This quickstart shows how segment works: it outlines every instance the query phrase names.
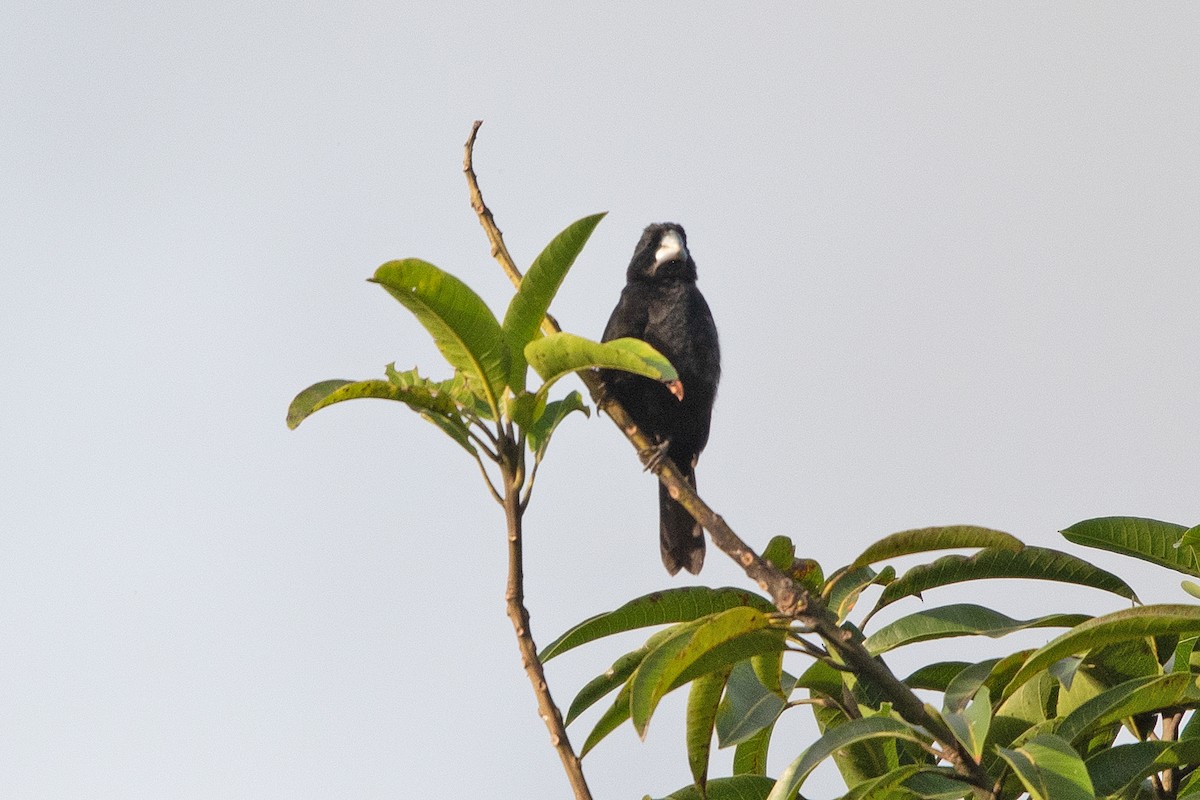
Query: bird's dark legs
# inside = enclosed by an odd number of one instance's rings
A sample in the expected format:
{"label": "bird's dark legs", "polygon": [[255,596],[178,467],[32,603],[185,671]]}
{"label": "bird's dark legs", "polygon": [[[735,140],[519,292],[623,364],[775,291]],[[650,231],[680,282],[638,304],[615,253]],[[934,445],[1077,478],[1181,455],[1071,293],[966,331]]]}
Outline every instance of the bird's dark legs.
{"label": "bird's dark legs", "polygon": [[637,453],[644,464],[644,471],[654,471],[661,463],[666,456],[670,445],[670,439],[663,439]]}

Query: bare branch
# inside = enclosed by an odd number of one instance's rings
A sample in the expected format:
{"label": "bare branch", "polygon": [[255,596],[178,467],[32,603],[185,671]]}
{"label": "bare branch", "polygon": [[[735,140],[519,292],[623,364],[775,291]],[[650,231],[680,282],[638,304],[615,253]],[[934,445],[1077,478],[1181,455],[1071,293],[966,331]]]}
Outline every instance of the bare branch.
{"label": "bare branch", "polygon": [[552,745],[558,754],[577,800],[592,800],[579,758],[572,748],[561,713],[553,700],[530,628],[530,615],[524,604],[523,573],[522,511],[518,485],[510,468],[506,466],[502,470],[504,474],[505,493],[503,502],[508,526],[508,578],[505,598],[508,614],[515,631],[524,667],[537,699],[539,713],[549,731]]}

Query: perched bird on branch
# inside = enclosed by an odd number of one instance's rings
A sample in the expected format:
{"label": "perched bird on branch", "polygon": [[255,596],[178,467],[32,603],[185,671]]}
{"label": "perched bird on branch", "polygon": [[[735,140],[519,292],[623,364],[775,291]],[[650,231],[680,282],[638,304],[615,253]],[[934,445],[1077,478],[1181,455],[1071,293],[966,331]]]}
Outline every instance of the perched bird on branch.
{"label": "perched bird on branch", "polygon": [[[694,487],[694,467],[709,438],[711,414],[720,375],[718,334],[708,305],[696,285],[696,265],[688,251],[685,230],[674,222],[647,226],[627,270],[626,285],[603,333],[603,342],[629,336],[649,343],[670,360],[679,375],[679,382],[669,386],[652,379],[609,369],[602,373],[607,395],[618,401],[647,436],[657,442],[657,450],[648,458],[648,469],[666,455]],[[679,503],[671,499],[664,484],[659,484],[660,541],[663,564],[673,576],[682,568],[694,574],[701,572],[706,547],[701,527]]]}

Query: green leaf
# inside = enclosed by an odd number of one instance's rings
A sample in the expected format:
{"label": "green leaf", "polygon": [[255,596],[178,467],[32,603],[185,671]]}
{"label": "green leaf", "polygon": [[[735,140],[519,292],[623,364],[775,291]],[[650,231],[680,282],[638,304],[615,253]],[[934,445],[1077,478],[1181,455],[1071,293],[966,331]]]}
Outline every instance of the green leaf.
{"label": "green leaf", "polygon": [[1200,524],[1190,528],[1182,534],[1177,545],[1180,548],[1200,549]]}
{"label": "green leaf", "polygon": [[[287,417],[288,428],[293,430],[305,419],[317,410],[339,400],[328,401],[328,398],[338,390],[355,382],[347,380],[334,379],[316,383],[297,394],[289,406]],[[379,396],[368,394],[358,394],[357,396]],[[349,395],[339,399],[352,399]],[[377,381],[373,383],[387,383]]]}
{"label": "green leaf", "polygon": [[852,720],[828,730],[815,742],[780,775],[768,800],[784,800],[797,792],[812,771],[825,759],[854,743],[876,738],[883,738],[891,740],[902,739],[925,745],[925,740],[916,734],[908,725],[886,716],[870,716]]}
{"label": "green leaf", "polygon": [[1169,662],[1168,665],[1163,665],[1175,672],[1189,672],[1192,658],[1196,648],[1197,643],[1200,639],[1197,637],[1185,637],[1178,642]]}
{"label": "green leaf", "polygon": [[1101,751],[1085,762],[1098,797],[1113,795],[1128,789],[1145,778],[1165,769],[1195,764],[1200,757],[1200,740],[1178,741],[1149,741],[1118,745]]}
{"label": "green leaf", "polygon": [[527,430],[529,447],[539,459],[544,455],[551,436],[561,422],[572,413],[576,411],[582,412],[586,417],[590,417],[590,409],[584,404],[582,397],[578,391],[572,391],[565,398],[547,403],[542,412]]}
{"label": "green leaf", "polygon": [[785,572],[791,569],[795,556],[795,544],[789,537],[780,535],[772,538],[762,553],[762,558],[772,564],[778,569]]}
{"label": "green leaf", "polygon": [[736,746],[733,761],[733,774],[738,775],[748,774],[755,775],[765,775],[770,743],[774,728],[774,723],[762,729]]}
{"label": "green leaf", "polygon": [[890,566],[878,572],[867,565],[853,570],[845,569],[839,570],[827,581],[822,594],[826,601],[827,607],[836,614],[839,622],[843,622],[851,612],[863,590],[873,584],[885,585],[895,578],[895,570]]}
{"label": "green leaf", "polygon": [[681,686],[708,672],[724,668],[740,661],[753,659],[769,654],[782,652],[786,647],[786,629],[772,626],[731,639],[717,646],[703,655],[689,666],[673,681],[671,689]]}
{"label": "green leaf", "polygon": [[539,255],[527,271],[511,301],[504,317],[502,328],[511,347],[512,359],[510,369],[509,385],[517,392],[525,387],[526,364],[524,349],[527,344],[534,340],[551,303],[568,271],[605,213],[599,213],[581,219],[571,224],[554,238]]}
{"label": "green leaf", "polygon": [[772,779],[757,775],[740,775],[736,777],[716,779],[708,782],[705,793],[701,793],[695,786],[687,786],[669,795],[661,800],[765,800],[775,783]]}
{"label": "green leaf", "polygon": [[1200,701],[1200,693],[1195,676],[1185,673],[1169,673],[1163,676],[1132,679],[1101,693],[1080,705],[1063,719],[1056,729],[1056,734],[1073,743],[1080,743],[1087,733],[1130,717],[1180,705],[1193,705]]}
{"label": "green leaf", "polygon": [[959,800],[970,791],[960,777],[948,768],[933,767],[923,764],[909,764],[891,770],[885,774],[857,785],[839,800],[901,800],[931,798],[950,800]]}
{"label": "green leaf", "polygon": [[545,382],[538,391],[544,394],[555,381],[577,371],[593,368],[617,369],[664,382],[676,381],[679,377],[670,362],[649,344],[635,338],[622,338],[603,343],[596,342],[568,333],[555,333],[532,341],[525,348],[525,358]]}
{"label": "green leaf", "polygon": [[953,679],[965,669],[972,666],[971,662],[952,661],[934,663],[919,668],[902,681],[912,689],[921,689],[945,692]]}
{"label": "green leaf", "polygon": [[763,597],[741,589],[725,587],[716,589],[696,586],[660,591],[633,600],[610,612],[606,612],[587,619],[567,631],[541,651],[539,658],[544,662],[573,648],[607,636],[635,629],[657,625],[693,621],[714,613],[742,606],[748,606],[770,614],[775,607]]}
{"label": "green leaf", "polygon": [[618,728],[626,720],[630,718],[630,699],[631,691],[629,683],[625,683],[612,704],[601,717],[593,728],[580,751],[580,758],[584,757],[610,733]]}
{"label": "green leaf", "polygon": [[957,673],[945,688],[943,702],[946,709],[956,712],[962,711],[988,678],[1001,659],[994,658],[969,665]]}
{"label": "green leaf", "polygon": [[467,381],[461,373],[457,373],[450,379],[438,382],[420,376],[416,368],[401,372],[391,363],[386,366],[385,371],[388,381],[400,388],[412,393],[429,393],[441,406],[434,409],[487,419],[491,410],[481,398],[471,390]]}
{"label": "green leaf", "polygon": [[924,591],[965,581],[1000,578],[1020,578],[1044,580],[1075,584],[1107,591],[1134,601],[1138,599],[1132,588],[1117,576],[1067,553],[1039,547],[1027,546],[1020,550],[986,548],[971,556],[947,555],[931,563],[914,567],[886,587],[876,605],[875,611],[907,596],[921,596]]}
{"label": "green leaf", "polygon": [[1045,731],[1054,713],[1051,708],[1056,682],[1047,672],[1042,672],[998,705],[993,716],[990,734],[991,743],[1006,747]]}
{"label": "green leaf", "polygon": [[742,743],[774,723],[786,705],[785,699],[762,684],[748,663],[740,662],[734,666],[728,681],[725,696],[720,705],[716,719],[716,729],[719,743],[722,748]]}
{"label": "green leaf", "polygon": [[706,784],[714,727],[722,694],[731,670],[727,668],[700,676],[693,681],[688,699],[686,717],[686,740],[689,764],[695,784],[702,789]]}
{"label": "green leaf", "polygon": [[1064,537],[1073,543],[1109,551],[1142,559],[1194,577],[1200,577],[1200,563],[1194,549],[1178,546],[1187,530],[1186,526],[1150,519],[1130,517],[1106,517],[1087,520],[1075,524],[1060,532]]}
{"label": "green leaf", "polygon": [[569,709],[564,723],[569,725],[582,713],[609,693],[625,683],[656,643],[652,636],[650,641],[638,649],[625,654],[616,659],[608,670],[590,681],[578,692]]}
{"label": "green leaf", "polygon": [[503,393],[501,404],[501,412],[505,419],[509,420],[522,429],[529,429],[535,419],[543,413],[546,406],[546,400],[544,396],[522,391],[514,395],[511,391]]}
{"label": "green leaf", "polygon": [[1054,614],[1028,620],[1016,620],[984,607],[971,604],[956,604],[921,611],[894,621],[866,639],[865,646],[876,655],[910,643],[950,637],[980,635],[997,638],[1019,630],[1048,627],[1070,627],[1089,619],[1086,615],[1072,614]]}
{"label": "green leaf", "polygon": [[852,570],[887,559],[907,555],[945,549],[987,547],[1018,551],[1024,546],[1016,537],[1006,533],[982,527],[966,525],[956,525],[910,530],[889,535],[871,545],[857,557],[848,569]]}
{"label": "green leaf", "polygon": [[423,385],[403,388],[388,380],[375,379],[355,382],[343,380],[333,380],[317,383],[299,393],[290,405],[287,418],[288,426],[293,429],[309,416],[321,409],[343,401],[365,398],[383,399],[401,402],[440,428],[465,449],[473,455],[477,452],[468,439],[468,427],[458,415],[455,403],[444,395],[433,391]]}
{"label": "green leaf", "polygon": [[963,712],[943,711],[942,717],[961,744],[965,746],[977,761],[981,758],[991,723],[992,711],[990,703],[990,694],[987,686],[980,686],[974,698]]}
{"label": "green leaf", "polygon": [[1095,800],[1096,796],[1084,762],[1067,742],[1054,735],[1043,734],[1035,737],[1016,749],[999,748],[1000,755],[1013,769],[1034,800]]}
{"label": "green leaf", "polygon": [[743,606],[717,613],[683,629],[678,635],[667,640],[649,654],[630,679],[629,684],[632,692],[630,700],[631,720],[638,734],[644,737],[650,719],[661,698],[673,688],[676,680],[694,663],[718,646],[748,634],[768,628],[773,624],[771,616],[759,610]]}
{"label": "green leaf", "polygon": [[440,352],[453,367],[465,377],[472,390],[483,398],[494,417],[499,417],[500,398],[508,382],[510,358],[509,348],[498,321],[481,298],[463,282],[433,265],[418,259],[405,259],[386,263],[377,269],[372,280],[385,288],[391,295],[412,312],[431,335]]}
{"label": "green leaf", "polygon": [[1152,636],[1195,633],[1200,632],[1200,607],[1177,605],[1148,605],[1120,611],[1083,622],[1040,648],[1029,658],[1004,690],[1005,697],[1010,694],[1025,681],[1061,658],[1119,642]]}

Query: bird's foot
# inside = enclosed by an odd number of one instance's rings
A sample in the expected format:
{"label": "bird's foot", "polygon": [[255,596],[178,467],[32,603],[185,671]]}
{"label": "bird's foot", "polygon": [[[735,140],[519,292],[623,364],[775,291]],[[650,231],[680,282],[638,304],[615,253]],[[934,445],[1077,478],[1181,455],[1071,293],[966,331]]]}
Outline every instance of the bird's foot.
{"label": "bird's foot", "polygon": [[597,388],[592,397],[594,403],[599,410],[603,410],[605,405],[612,399],[607,383],[601,379],[598,384]]}
{"label": "bird's foot", "polygon": [[662,461],[667,455],[670,444],[670,439],[664,439],[644,449],[640,450],[638,454],[644,465],[644,471],[656,471]]}

